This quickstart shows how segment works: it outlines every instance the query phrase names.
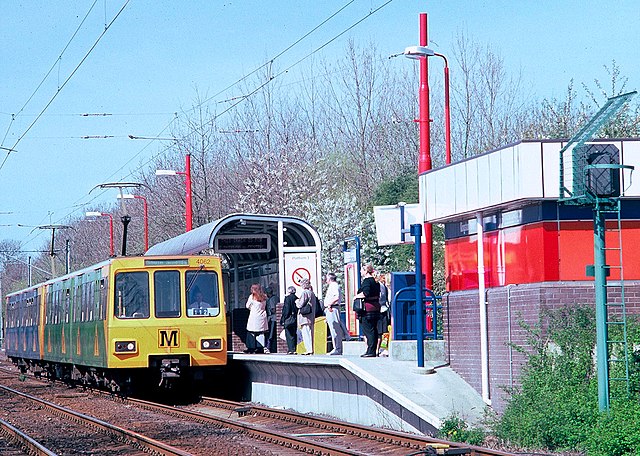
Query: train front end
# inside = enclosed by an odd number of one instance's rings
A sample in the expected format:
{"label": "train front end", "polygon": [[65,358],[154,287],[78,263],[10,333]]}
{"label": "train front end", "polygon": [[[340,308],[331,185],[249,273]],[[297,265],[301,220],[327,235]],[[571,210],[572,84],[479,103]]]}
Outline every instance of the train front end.
{"label": "train front end", "polygon": [[171,387],[178,383],[201,380],[207,371],[227,363],[226,317],[220,259],[212,256],[166,257],[151,257],[113,259],[110,274],[110,291],[106,337],[109,369],[124,370],[140,375],[135,381],[162,387]]}

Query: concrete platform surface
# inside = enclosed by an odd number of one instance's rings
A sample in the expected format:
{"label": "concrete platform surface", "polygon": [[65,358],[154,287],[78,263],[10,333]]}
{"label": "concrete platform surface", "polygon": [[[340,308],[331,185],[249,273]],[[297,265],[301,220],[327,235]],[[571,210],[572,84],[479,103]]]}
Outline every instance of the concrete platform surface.
{"label": "concrete platform surface", "polygon": [[[251,354],[230,353],[232,360],[251,363],[268,363],[285,364],[294,369],[296,365],[301,369],[315,366],[319,369],[340,367],[394,401],[407,411],[421,418],[435,428],[439,428],[443,420],[455,414],[470,424],[478,423],[483,417],[486,406],[479,394],[449,367],[440,361],[425,363],[425,369],[418,369],[416,361],[399,360],[389,357],[362,358],[357,354],[346,354],[341,356],[321,355]],[[314,411],[307,403],[301,412]],[[341,417],[350,420],[351,416]],[[253,387],[257,393],[259,388]]]}

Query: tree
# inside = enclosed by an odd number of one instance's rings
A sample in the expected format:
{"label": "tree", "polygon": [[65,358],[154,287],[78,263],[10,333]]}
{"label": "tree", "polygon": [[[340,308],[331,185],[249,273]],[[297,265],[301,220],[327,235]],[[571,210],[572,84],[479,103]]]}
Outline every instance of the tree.
{"label": "tree", "polygon": [[[634,102],[626,104],[619,112],[613,120],[606,125],[600,133],[600,137],[607,138],[614,138],[635,137],[640,134],[640,105],[635,99]],[[600,81],[596,78],[594,81],[599,96],[584,83],[583,85],[588,97],[599,108],[609,98],[617,96],[627,92],[628,78],[621,76],[621,70],[614,59],[612,61],[611,66],[603,65],[610,78],[610,89],[605,89]]]}
{"label": "tree", "polygon": [[454,58],[458,65],[459,74],[455,77],[452,86],[452,141],[454,145],[452,153],[456,159],[466,158],[507,144],[521,139],[528,124],[528,107],[527,98],[523,93],[521,75],[509,76],[502,57],[489,46],[481,46],[460,32],[455,43]]}

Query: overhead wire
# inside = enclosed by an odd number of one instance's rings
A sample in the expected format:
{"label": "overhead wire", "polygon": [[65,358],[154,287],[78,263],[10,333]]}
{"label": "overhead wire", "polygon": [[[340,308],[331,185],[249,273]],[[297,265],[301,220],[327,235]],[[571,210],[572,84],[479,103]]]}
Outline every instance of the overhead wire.
{"label": "overhead wire", "polygon": [[215,116],[214,120],[221,116],[241,103],[259,91],[266,86],[276,78],[286,73],[293,68],[324,48],[374,14],[392,2],[394,0],[387,0],[384,4],[373,10],[337,35],[332,38],[316,49],[315,49],[288,67],[277,74],[271,77],[266,81],[248,94],[238,97],[238,101],[237,101]]}
{"label": "overhead wire", "polygon": [[0,144],[3,145],[14,121],[22,112],[33,98],[40,88],[48,78],[51,73],[58,64],[62,58],[67,49],[73,41],[79,31],[96,4],[98,0],[94,0],[94,1],[67,43],[62,50],[51,67],[17,113],[11,114],[12,118],[10,123]]}
{"label": "overhead wire", "polygon": [[[248,94],[238,97],[238,101],[230,106],[220,113],[213,116],[214,121],[262,89],[277,77],[281,76],[330,44],[394,1],[395,0],[388,0],[378,7],[370,11],[364,16],[316,49],[315,49],[257,87]],[[213,96],[205,99],[189,110],[194,110],[250,77],[258,71],[268,65],[298,44],[333,18],[356,0],[350,0],[335,12],[300,38],[283,50],[249,73],[240,78],[233,83],[218,92]],[[167,150],[168,146],[152,156],[138,167],[122,178],[125,179],[154,160]],[[152,139],[150,142],[128,160],[117,170],[109,176],[107,180],[115,175],[134,159],[140,155],[146,148],[150,146]],[[75,207],[80,204],[84,206],[96,200],[107,191],[104,190],[84,203],[80,203],[84,197],[76,201],[72,207]],[[156,136],[160,137],[179,117],[177,111],[174,117]],[[75,213],[79,209],[75,209],[58,220],[63,220],[67,219]],[[114,18],[109,25],[110,26],[127,4],[126,3]],[[3,162],[0,166],[0,171],[2,168]]]}
{"label": "overhead wire", "polygon": [[207,99],[204,100],[192,109],[197,109],[203,104],[208,102],[245,80],[260,70],[273,62],[313,33],[340,13],[356,0],[351,0],[315,27],[298,39],[293,43],[276,55],[268,60],[264,63],[234,82]]}
{"label": "overhead wire", "polygon": [[[55,93],[33,121],[16,141],[11,148],[15,150],[15,148],[36,123],[57,97],[66,85],[86,60],[93,51],[109,29],[124,10],[130,1],[131,0],[126,0],[124,4],[105,28],[97,39],[74,69],[60,86]],[[8,151],[4,159],[0,165],[0,171],[2,170],[12,151]]]}

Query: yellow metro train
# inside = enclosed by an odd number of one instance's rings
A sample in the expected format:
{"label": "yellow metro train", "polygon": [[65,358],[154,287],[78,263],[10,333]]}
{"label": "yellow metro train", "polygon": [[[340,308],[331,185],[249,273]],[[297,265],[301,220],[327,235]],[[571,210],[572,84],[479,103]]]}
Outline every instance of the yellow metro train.
{"label": "yellow metro train", "polygon": [[179,381],[198,381],[211,368],[227,364],[227,328],[220,258],[211,256],[145,256],[112,258],[95,265],[8,295],[5,299],[5,354],[24,371],[31,370],[37,375],[78,383],[109,388],[114,391],[130,391],[141,385],[146,388],[151,385],[170,386]]}

